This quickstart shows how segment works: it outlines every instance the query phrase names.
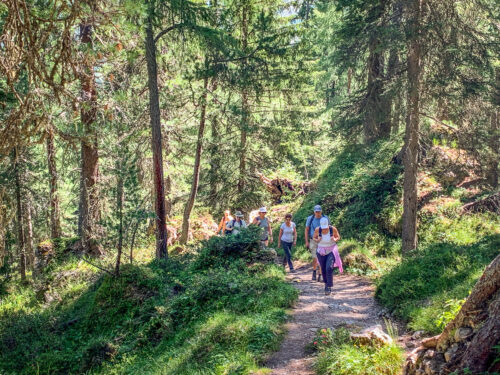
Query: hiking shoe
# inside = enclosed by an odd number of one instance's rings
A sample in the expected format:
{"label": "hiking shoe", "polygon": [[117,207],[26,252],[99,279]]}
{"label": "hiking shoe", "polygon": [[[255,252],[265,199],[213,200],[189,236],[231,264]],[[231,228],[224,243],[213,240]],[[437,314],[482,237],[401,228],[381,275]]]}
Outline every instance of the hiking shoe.
{"label": "hiking shoe", "polygon": [[295,273],[295,268],[294,270],[293,268],[288,271],[291,273]]}
{"label": "hiking shoe", "polygon": [[313,270],[312,279],[314,282],[316,279],[316,270]]}
{"label": "hiking shoe", "polygon": [[320,282],[322,281],[322,274],[319,274],[317,278],[317,281]]}
{"label": "hiking shoe", "polygon": [[325,287],[325,295],[330,295],[331,293],[331,287]]}

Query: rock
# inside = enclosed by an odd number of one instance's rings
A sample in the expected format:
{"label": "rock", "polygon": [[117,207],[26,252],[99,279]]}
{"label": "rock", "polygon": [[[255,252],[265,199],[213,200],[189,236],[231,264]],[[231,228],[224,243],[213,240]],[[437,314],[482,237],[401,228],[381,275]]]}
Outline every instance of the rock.
{"label": "rock", "polygon": [[437,344],[439,336],[440,335],[437,335],[435,336],[423,339],[421,343],[421,345],[425,348],[435,348]]}
{"label": "rock", "polygon": [[412,335],[412,339],[417,340],[421,339],[424,333],[424,331],[417,331]]}
{"label": "rock", "polygon": [[460,342],[466,340],[473,332],[473,330],[471,328],[467,327],[461,327],[456,330],[454,336],[455,342]]}
{"label": "rock", "polygon": [[453,344],[444,354],[445,361],[448,362],[451,360],[457,351],[458,350],[458,346],[457,344]]}
{"label": "rock", "polygon": [[416,345],[413,341],[409,341],[405,343],[405,346],[411,349],[416,347]]}
{"label": "rock", "polygon": [[379,325],[378,326],[370,327],[364,330],[360,334],[351,333],[350,338],[355,342],[361,345],[377,345],[382,346],[391,344],[393,340],[389,335],[382,331]]}

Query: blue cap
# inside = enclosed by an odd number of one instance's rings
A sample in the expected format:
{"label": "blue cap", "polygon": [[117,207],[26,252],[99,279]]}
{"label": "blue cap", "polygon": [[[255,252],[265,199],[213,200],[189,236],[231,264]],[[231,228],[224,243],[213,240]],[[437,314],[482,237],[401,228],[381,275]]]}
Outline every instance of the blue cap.
{"label": "blue cap", "polygon": [[314,212],[321,212],[322,210],[322,209],[320,205],[316,205],[315,207],[314,205]]}

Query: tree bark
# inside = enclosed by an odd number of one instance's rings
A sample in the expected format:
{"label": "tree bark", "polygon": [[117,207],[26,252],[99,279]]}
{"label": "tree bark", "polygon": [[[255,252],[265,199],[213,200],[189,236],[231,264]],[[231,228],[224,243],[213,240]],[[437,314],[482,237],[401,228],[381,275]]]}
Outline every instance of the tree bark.
{"label": "tree bark", "polygon": [[32,213],[32,203],[30,197],[26,197],[25,202],[25,207],[24,211],[25,219],[25,224],[26,230],[24,231],[25,237],[25,243],[26,263],[27,267],[32,269],[34,265],[34,241],[33,236]]}
{"label": "tree bark", "polygon": [[408,110],[406,122],[405,149],[403,157],[404,175],[403,210],[402,237],[402,250],[404,255],[417,247],[417,178],[418,168],[419,134],[420,81],[421,67],[420,23],[421,13],[421,0],[411,0],[409,3],[408,15],[411,15],[410,28],[410,39],[408,53],[407,69],[408,81]]}
{"label": "tree bark", "polygon": [[14,176],[16,188],[17,217],[18,231],[19,264],[19,268],[21,277],[21,281],[26,282],[26,267],[25,244],[25,236],[24,232],[23,211],[24,207],[23,207],[21,198],[22,192],[22,187],[21,176],[20,176],[23,172],[20,166],[20,157],[17,147],[14,154]]}
{"label": "tree bark", "polygon": [[[98,234],[97,225],[100,218],[99,207],[98,181],[99,179],[99,162],[97,132],[96,133],[95,125],[97,114],[97,95],[95,83],[94,65],[90,56],[87,56],[83,64],[80,78],[82,93],[81,120],[84,128],[85,136],[81,143],[82,165],[82,178],[81,207],[81,240],[84,251],[92,255],[102,255],[101,250],[98,244]],[[93,25],[90,21],[85,23],[80,24],[80,34],[81,42],[87,44],[90,48],[92,44]]]}
{"label": "tree bark", "polygon": [[[401,96],[397,91],[396,93],[392,93],[388,96],[387,100],[388,120],[391,134],[397,134],[399,131],[401,104]],[[387,72],[387,81],[389,82],[393,81],[399,73],[400,59],[398,48],[394,47],[390,49],[390,51]],[[401,28],[403,5],[401,0],[397,0],[393,5],[392,16],[392,24],[393,28],[400,30]]]}
{"label": "tree bark", "polygon": [[162,149],[161,126],[157,74],[156,47],[154,40],[152,19],[149,15],[146,22],[146,38],[145,43],[148,78],[150,113],[150,121],[152,133],[153,171],[154,185],[155,189],[156,235],[156,257],[159,259],[168,259],[167,244],[167,238],[166,215],[165,198],[164,179]]}
{"label": "tree bark", "polygon": [[58,187],[58,179],[56,161],[53,129],[50,127],[47,131],[46,145],[47,149],[47,160],[49,176],[49,186],[50,216],[51,238],[57,238],[61,237],[60,218]]}
{"label": "tree bark", "polygon": [[490,186],[495,190],[498,188],[498,181],[499,177],[498,170],[500,143],[499,127],[500,89],[500,68],[496,66],[495,73],[495,86],[493,98],[493,107],[490,119],[490,138],[489,143],[491,155],[491,159],[489,163],[488,174],[487,179]]}
{"label": "tree bark", "polygon": [[117,190],[117,208],[119,219],[118,242],[117,251],[117,255],[115,269],[115,275],[118,276],[120,271],[120,266],[122,253],[123,243],[123,213],[124,191],[124,184],[123,177],[121,174],[118,179]]}
{"label": "tree bark", "polygon": [[[242,194],[245,188],[246,172],[246,163],[247,141],[247,135],[249,114],[248,95],[246,86],[242,91],[242,119],[241,124],[240,145],[239,180],[238,178],[237,190],[238,194]],[[249,5],[247,1],[245,1],[242,7],[242,22],[241,26],[242,32],[242,48],[245,54],[248,47],[248,29]],[[243,60],[243,68],[245,71],[246,60]],[[246,81],[243,85],[247,85]]]}
{"label": "tree bark", "polygon": [[206,119],[206,114],[208,90],[208,77],[204,77],[203,91],[201,103],[201,107],[200,122],[199,126],[196,150],[192,184],[189,198],[184,211],[181,236],[180,241],[181,244],[186,244],[188,239],[189,223],[190,215],[194,205],[198,189],[200,170],[203,142]]}

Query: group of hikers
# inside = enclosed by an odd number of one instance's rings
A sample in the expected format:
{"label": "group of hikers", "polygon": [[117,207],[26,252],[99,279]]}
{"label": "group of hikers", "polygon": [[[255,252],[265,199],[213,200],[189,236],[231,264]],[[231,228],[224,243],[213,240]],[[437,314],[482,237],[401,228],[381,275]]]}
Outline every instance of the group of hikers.
{"label": "group of hikers", "polygon": [[[343,272],[341,260],[336,242],[341,238],[337,228],[331,225],[328,217],[322,213],[322,209],[320,205],[315,205],[313,214],[306,219],[304,235],[305,239],[305,246],[310,252],[313,259],[312,264],[313,271],[312,276],[312,280],[323,281],[325,285],[325,294],[328,295],[332,293],[334,268],[337,267],[340,273]],[[294,272],[292,257],[292,247],[296,245],[297,239],[297,234],[296,225],[292,220],[292,214],[288,213],[284,216],[284,221],[281,225],[277,243],[278,247],[282,247],[285,254],[285,260],[288,264],[290,272]],[[235,235],[248,226],[241,211],[236,211],[233,218],[230,211],[226,210],[219,224],[217,232],[222,235]],[[267,211],[266,207],[261,207],[258,212],[258,215],[252,220],[251,224],[256,225],[262,228],[262,232],[260,240],[261,247],[267,247],[269,243],[273,243],[273,238],[272,229],[268,218],[266,217]]]}

